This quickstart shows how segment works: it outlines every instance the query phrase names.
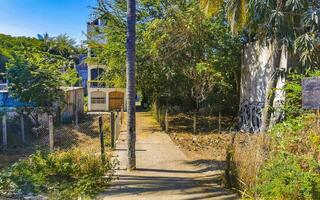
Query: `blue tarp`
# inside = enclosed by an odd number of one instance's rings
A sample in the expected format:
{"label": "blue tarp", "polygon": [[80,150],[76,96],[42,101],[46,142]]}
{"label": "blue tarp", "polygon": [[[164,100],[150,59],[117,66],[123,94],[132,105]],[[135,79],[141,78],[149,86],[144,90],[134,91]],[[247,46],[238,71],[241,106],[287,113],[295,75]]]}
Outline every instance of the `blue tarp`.
{"label": "blue tarp", "polygon": [[17,100],[10,96],[8,92],[4,92],[0,93],[0,107],[6,107],[10,108],[25,107],[25,106],[32,107],[36,105],[33,103],[29,103],[21,102]]}

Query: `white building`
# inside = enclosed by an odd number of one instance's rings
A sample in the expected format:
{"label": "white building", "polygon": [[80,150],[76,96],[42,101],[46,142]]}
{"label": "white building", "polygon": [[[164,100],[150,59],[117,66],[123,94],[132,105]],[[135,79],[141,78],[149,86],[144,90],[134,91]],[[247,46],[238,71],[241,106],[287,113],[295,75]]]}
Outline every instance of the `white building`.
{"label": "white building", "polygon": [[[88,102],[88,111],[108,111],[126,109],[125,89],[121,88],[117,88],[109,87],[105,80],[103,82],[102,76],[106,69],[105,65],[93,64],[88,64],[88,82],[87,86]],[[102,20],[98,19],[86,24],[87,25],[88,39],[94,42],[99,43],[105,43],[104,37],[102,32],[104,24]],[[95,53],[92,53],[94,49],[88,48],[88,57],[93,57]]]}
{"label": "white building", "polygon": [[125,101],[126,103],[125,94],[125,90],[121,88],[110,88],[105,81],[101,81],[100,78],[105,69],[103,65],[90,65],[89,63],[88,68],[88,86],[87,84],[88,92],[88,110],[91,111],[107,111],[125,109]]}

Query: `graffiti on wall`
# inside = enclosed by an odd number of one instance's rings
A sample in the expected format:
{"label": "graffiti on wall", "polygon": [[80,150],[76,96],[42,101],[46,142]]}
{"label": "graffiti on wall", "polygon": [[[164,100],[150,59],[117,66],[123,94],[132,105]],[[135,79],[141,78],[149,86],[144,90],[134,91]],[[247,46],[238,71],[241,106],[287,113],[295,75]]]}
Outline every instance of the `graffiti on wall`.
{"label": "graffiti on wall", "polygon": [[264,102],[250,102],[249,100],[245,100],[240,104],[239,119],[239,129],[246,132],[256,133],[260,131],[261,124],[262,120],[261,121],[262,111],[264,106]]}

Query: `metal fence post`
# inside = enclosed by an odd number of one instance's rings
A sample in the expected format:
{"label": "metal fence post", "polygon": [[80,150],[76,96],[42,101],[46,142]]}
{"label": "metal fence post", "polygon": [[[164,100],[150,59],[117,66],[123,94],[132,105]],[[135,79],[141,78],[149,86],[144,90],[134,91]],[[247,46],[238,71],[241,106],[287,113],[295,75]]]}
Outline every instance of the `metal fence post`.
{"label": "metal fence post", "polygon": [[6,115],[5,113],[2,117],[3,134],[3,144],[5,150],[7,147],[7,128],[6,119]]}
{"label": "metal fence post", "polygon": [[53,152],[54,148],[54,135],[53,131],[54,133],[53,124],[53,116],[51,115],[49,115],[49,143],[50,151]]}
{"label": "metal fence post", "polygon": [[110,124],[111,138],[111,148],[114,148],[115,146],[115,123],[114,112],[111,112],[110,120]]}
{"label": "metal fence post", "polygon": [[24,119],[24,115],[23,112],[20,116],[20,120],[21,132],[22,142],[25,143],[26,142],[25,137],[25,132]]}
{"label": "metal fence post", "polygon": [[102,116],[100,116],[99,119],[99,127],[100,137],[101,153],[101,159],[104,164],[105,162],[105,156],[104,141],[103,126]]}

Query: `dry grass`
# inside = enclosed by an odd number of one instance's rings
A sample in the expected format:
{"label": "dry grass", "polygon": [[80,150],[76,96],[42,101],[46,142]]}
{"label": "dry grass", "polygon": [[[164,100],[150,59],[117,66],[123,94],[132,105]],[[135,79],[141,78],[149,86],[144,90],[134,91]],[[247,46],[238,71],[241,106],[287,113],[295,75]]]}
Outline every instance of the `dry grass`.
{"label": "dry grass", "polygon": [[[99,135],[100,137],[99,127],[98,116],[93,116],[89,115],[84,117],[79,123],[77,127],[73,125],[65,125],[57,128],[55,132],[55,148],[62,149],[67,149],[71,148],[78,147],[84,150],[97,151],[100,147],[100,140]],[[105,134],[105,143],[108,147],[110,143],[109,119],[109,115],[103,115],[103,130]]]}
{"label": "dry grass", "polygon": [[256,185],[257,180],[257,176],[261,167],[266,160],[268,155],[270,143],[270,139],[267,135],[263,134],[249,134],[239,133],[234,135],[234,137],[231,142],[229,148],[227,161],[228,165],[226,181],[230,187],[235,188],[243,194],[246,194],[249,189]]}
{"label": "dry grass", "polygon": [[[239,133],[231,133],[223,130],[222,134],[217,133],[217,117],[206,117],[198,118],[198,123],[199,131],[196,135],[192,133],[192,116],[180,114],[176,116],[170,116],[170,135],[173,140],[191,160],[205,160],[207,165],[214,165],[213,170],[221,170],[221,176],[224,177],[224,184],[242,193],[244,197],[247,192],[248,188],[252,188],[256,183],[257,179],[257,175],[261,166],[265,161],[269,152],[270,140],[266,135]],[[232,120],[226,117],[222,119],[223,123],[222,127],[225,129],[229,126]],[[207,123],[213,123],[209,126]],[[211,126],[211,130],[207,128]],[[205,128],[200,127],[205,125]]]}
{"label": "dry grass", "polygon": [[[99,153],[100,151],[99,124],[98,120],[98,116],[87,115],[82,118],[79,122],[78,128],[72,124],[64,125],[59,127],[55,127],[54,136],[54,148],[62,150],[66,149],[75,148],[79,148],[86,152]],[[26,145],[0,154],[0,169],[5,167],[11,164],[32,154],[37,150],[48,150],[49,146],[49,138],[47,134],[38,139],[39,143],[30,143]],[[103,122],[104,124],[103,129],[105,133],[105,138],[106,152],[108,152],[110,146],[109,115],[103,115]]]}

